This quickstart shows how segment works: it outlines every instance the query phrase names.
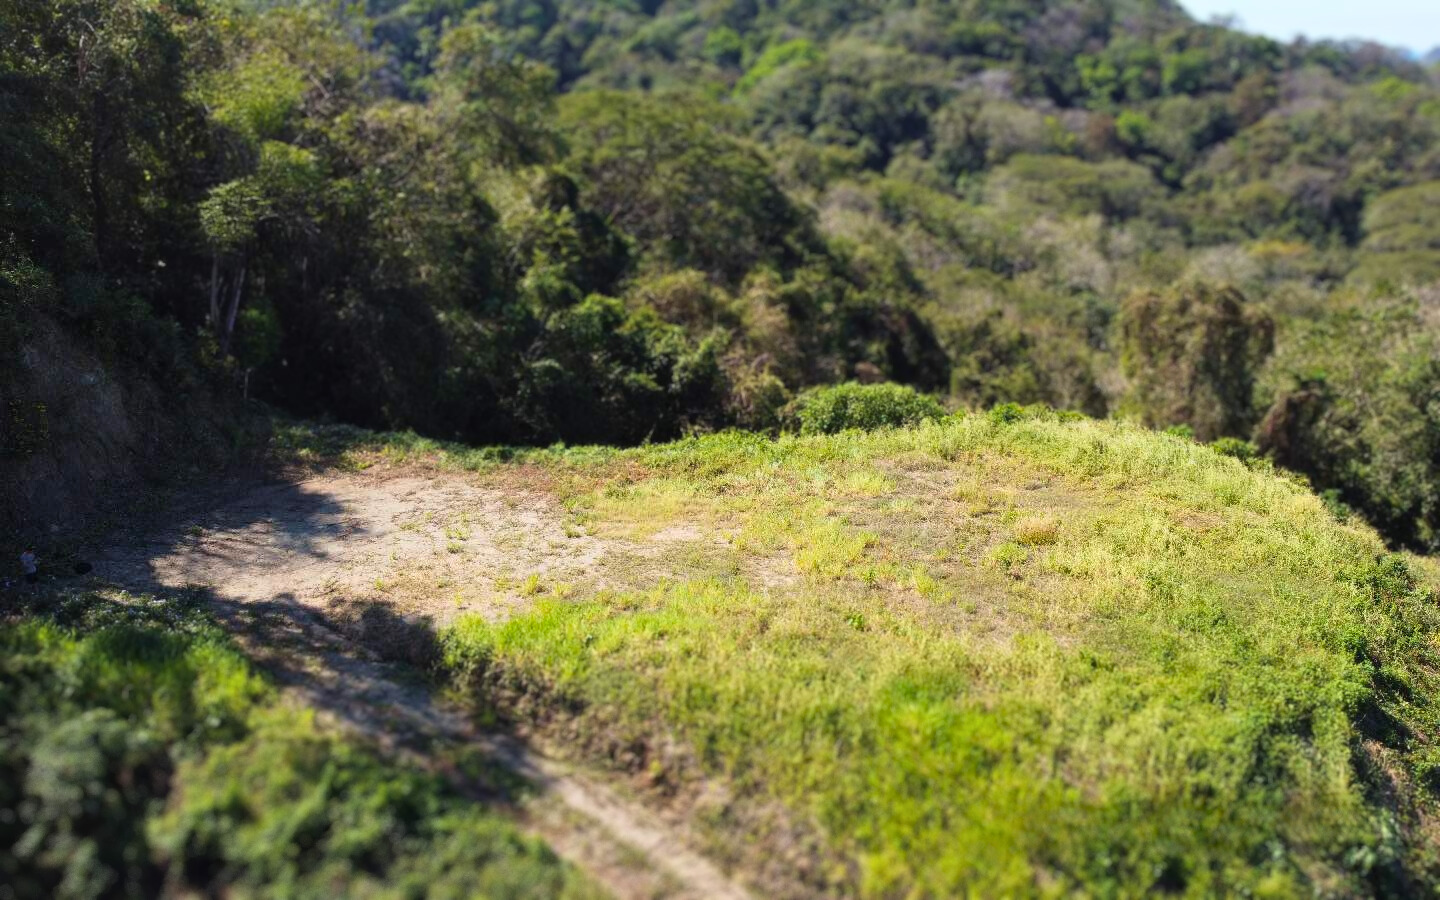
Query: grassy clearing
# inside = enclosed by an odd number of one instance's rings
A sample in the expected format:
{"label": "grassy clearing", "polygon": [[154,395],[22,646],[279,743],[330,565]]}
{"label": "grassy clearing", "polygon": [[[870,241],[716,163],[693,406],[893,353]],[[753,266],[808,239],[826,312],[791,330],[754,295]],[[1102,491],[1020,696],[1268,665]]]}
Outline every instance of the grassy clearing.
{"label": "grassy clearing", "polygon": [[657,527],[657,509],[725,536],[736,559],[772,553],[789,561],[790,579],[769,583],[743,576],[666,583],[650,591],[538,602],[532,612],[500,624],[465,618],[445,635],[448,661],[471,686],[572,711],[621,742],[660,746],[678,737],[703,770],[757,803],[777,801],[822,833],[834,866],[822,875],[830,890],[872,897],[1037,894],[1241,893],[1264,896],[1432,891],[1439,885],[1433,812],[1436,777],[1436,601],[1403,558],[1389,555],[1371,531],[1339,524],[1305,488],[1182,439],[1109,423],[968,416],[907,430],[777,440],[729,434],[624,452],[535,451],[510,464],[544,467],[591,529]]}
{"label": "grassy clearing", "polygon": [[443,779],[400,767],[368,747],[318,728],[312,716],[281,704],[273,689],[191,600],[82,593],[58,596],[0,626],[0,896],[83,898],[207,894],[241,897],[591,897],[599,895],[548,851],[481,807],[458,797]]}

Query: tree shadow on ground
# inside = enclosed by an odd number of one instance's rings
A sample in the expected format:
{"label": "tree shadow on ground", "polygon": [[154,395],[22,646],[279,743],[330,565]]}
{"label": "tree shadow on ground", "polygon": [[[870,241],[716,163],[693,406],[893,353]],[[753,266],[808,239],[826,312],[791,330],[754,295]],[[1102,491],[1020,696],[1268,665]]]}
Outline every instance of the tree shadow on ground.
{"label": "tree shadow on ground", "polygon": [[365,540],[376,532],[341,499],[309,482],[252,482],[229,486],[172,508],[152,525],[120,530],[95,558],[94,578],[64,580],[71,585],[111,585],[138,594],[149,594],[202,604],[278,683],[329,720],[392,749],[425,751],[439,742],[462,743],[482,738],[469,711],[438,702],[440,645],[431,616],[401,613],[382,600],[348,595],[342,588],[317,597],[315,585],[335,563],[330,556],[349,539]]}
{"label": "tree shadow on ground", "polygon": [[321,563],[330,556],[328,546],[337,541],[369,535],[369,526],[349,515],[343,501],[324,491],[308,487],[306,482],[283,481],[266,483],[240,482],[191,497],[163,512],[157,522],[122,525],[111,534],[107,545],[93,555],[96,574],[132,590],[144,591],[171,588],[157,564],[182,554],[193,563],[199,563],[214,576],[243,580],[247,572],[263,571],[269,565],[296,558]]}

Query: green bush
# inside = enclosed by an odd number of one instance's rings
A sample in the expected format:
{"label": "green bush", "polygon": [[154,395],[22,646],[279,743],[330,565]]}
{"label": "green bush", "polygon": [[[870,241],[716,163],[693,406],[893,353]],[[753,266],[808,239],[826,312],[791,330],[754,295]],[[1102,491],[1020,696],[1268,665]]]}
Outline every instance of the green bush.
{"label": "green bush", "polygon": [[1277,465],[1306,475],[1318,490],[1347,507],[1359,511],[1392,542],[1430,553],[1440,549],[1440,341],[1414,305],[1367,296],[1367,309],[1329,316],[1294,336],[1266,373],[1265,393],[1274,399],[1255,433],[1255,442]]}
{"label": "green bush", "polygon": [[1121,309],[1122,365],[1132,385],[1128,405],[1149,427],[1189,424],[1201,441],[1247,435],[1258,417],[1252,398],[1257,372],[1274,348],[1274,322],[1266,313],[1255,308],[1237,289],[1197,283],[1183,284],[1162,292],[1140,292],[1128,298]]}
{"label": "green bush", "polygon": [[733,29],[726,26],[721,26],[707,33],[703,47],[704,57],[719,66],[735,66],[740,63],[744,50],[744,44],[740,35]]}
{"label": "green bush", "polygon": [[1216,452],[1222,455],[1232,457],[1248,465],[1257,459],[1259,453],[1254,445],[1246,440],[1230,437],[1223,437],[1212,442],[1209,446]]}
{"label": "green bush", "polygon": [[1042,403],[1024,405],[1014,402],[1004,402],[991,407],[986,413],[986,418],[993,423],[999,425],[1006,425],[1029,421],[1068,422],[1085,421],[1088,417],[1083,413],[1072,410],[1057,409]]}
{"label": "green bush", "polygon": [[551,316],[519,375],[519,386],[509,408],[537,435],[552,435],[567,443],[636,443],[651,439],[672,439],[691,425],[711,424],[718,415],[725,395],[724,379],[712,341],[692,342],[679,327],[664,323],[652,308],[628,311],[619,300],[593,295],[578,304]]}
{"label": "green bush", "polygon": [[945,409],[935,398],[918,392],[907,386],[895,384],[864,385],[853,383],[817,388],[803,393],[795,403],[795,415],[801,432],[807,434],[831,434],[850,429],[868,430],[913,425],[925,420],[944,417]]}
{"label": "green bush", "polygon": [[0,624],[0,898],[122,898],[177,895],[551,898],[590,896],[590,888],[545,848],[459,794],[443,778],[395,765],[368,745],[335,735],[279,701],[274,691],[199,607],[199,597],[153,598],[80,593],[46,598],[44,607]]}
{"label": "green bush", "polygon": [[1060,210],[1075,215],[1099,214],[1111,219],[1127,219],[1157,210],[1165,193],[1148,170],[1138,164],[1117,160],[1100,163],[1090,163],[1065,156],[1020,154],[993,173],[993,192],[1046,208]]}
{"label": "green bush", "polygon": [[806,66],[817,62],[821,55],[809,40],[795,40],[769,46],[759,57],[739,81],[735,91],[742,94],[752,89],[762,81],[786,66]]}
{"label": "green bush", "polygon": [[185,881],[207,889],[233,885],[243,893],[324,896],[540,898],[577,897],[580,886],[548,848],[517,833],[508,823],[470,807],[437,776],[396,765],[362,746],[318,730],[306,717],[278,708],[256,717],[251,735],[179,767],[184,791],[152,825],[150,833],[172,872],[185,871]]}
{"label": "green bush", "polygon": [[1369,202],[1362,223],[1366,236],[1362,244],[1364,252],[1349,280],[1359,284],[1384,282],[1425,284],[1440,279],[1440,181],[1431,181],[1382,194]]}

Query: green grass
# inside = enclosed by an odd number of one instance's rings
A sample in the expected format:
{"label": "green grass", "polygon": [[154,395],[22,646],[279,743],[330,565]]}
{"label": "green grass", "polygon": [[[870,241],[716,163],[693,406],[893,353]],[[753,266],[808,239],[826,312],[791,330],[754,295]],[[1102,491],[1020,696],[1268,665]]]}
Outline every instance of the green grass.
{"label": "green grass", "polygon": [[[960,416],[914,429],[773,440],[728,434],[627,451],[536,451],[513,461],[545,468],[592,532],[622,534],[660,509],[729,537],[739,577],[669,582],[648,592],[538,601],[532,611],[501,624],[467,617],[443,636],[460,683],[526,709],[533,700],[573,714],[619,741],[660,747],[678,737],[706,776],[722,778],[757,809],[775,801],[824,838],[831,891],[875,897],[1085,893],[1118,897],[1163,892],[1268,896],[1435,892],[1440,886],[1435,840],[1437,615],[1434,594],[1367,529],[1339,524],[1304,486],[1178,438],[1121,425],[1035,415]],[[788,577],[765,579],[749,563],[780,557]]]}
{"label": "green grass", "polygon": [[78,593],[59,596],[0,625],[0,896],[82,898],[215,894],[236,897],[411,897],[574,898],[599,896],[553,854],[481,806],[461,798],[445,780],[395,763],[370,747],[317,726],[312,715],[288,706],[192,599]]}

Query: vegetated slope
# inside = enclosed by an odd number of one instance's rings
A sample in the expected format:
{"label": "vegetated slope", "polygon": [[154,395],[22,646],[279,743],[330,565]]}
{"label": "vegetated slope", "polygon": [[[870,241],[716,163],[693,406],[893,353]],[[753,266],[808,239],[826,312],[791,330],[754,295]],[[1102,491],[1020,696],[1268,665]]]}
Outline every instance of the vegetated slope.
{"label": "vegetated slope", "polygon": [[[510,464],[447,447],[441,463],[479,466],[483,479],[552,485],[596,535],[686,534],[672,552],[677,575],[649,590],[549,596],[539,578],[537,606],[508,619],[465,618],[442,635],[459,684],[508,710],[513,720],[645,777],[709,828],[719,853],[758,866],[769,861],[772,890],[881,897],[1070,893],[1253,893],[1270,896],[1424,893],[1440,882],[1435,855],[1436,595],[1366,527],[1338,523],[1316,497],[1289,480],[1181,439],[1108,423],[1003,415],[958,417],[908,430],[778,440],[730,434],[623,452],[536,452]],[[388,458],[434,459],[435,445],[411,440],[389,445]],[[699,777],[726,789],[692,790]]]}
{"label": "vegetated slope", "polygon": [[[444,777],[402,766],[367,742],[316,725],[314,713],[287,704],[208,614],[199,595],[137,596],[102,590],[47,591],[43,596],[8,592],[0,633],[0,875],[7,897],[132,898],[187,895],[290,896],[599,898],[605,894],[504,819],[458,792]],[[498,785],[504,776],[473,758],[467,766],[477,784]]]}
{"label": "vegetated slope", "polygon": [[[1424,549],[1440,543],[1436,345],[1432,198],[1440,178],[1440,105],[1433,71],[1376,46],[1277,42],[1191,19],[1174,3],[1090,0],[972,0],[940,4],[832,2],[613,4],[447,0],[336,5],[328,2],[16,0],[0,12],[0,168],[13,175],[0,184],[0,346],[24,345],[30,320],[53,321],[120,381],[133,369],[159,384],[260,397],[295,413],[479,442],[632,444],[732,426],[773,430],[796,394],[819,383],[894,380],[946,395],[952,407],[1035,402],[1246,440],[1367,516],[1395,543]],[[19,411],[16,428],[59,434],[73,427],[27,383],[0,377],[0,402]],[[29,441],[0,440],[6,455],[31,453]],[[1161,320],[1170,339],[1146,347]]]}
{"label": "vegetated slope", "polygon": [[[500,719],[539,743],[605,766],[704,835],[713,857],[770,896],[1104,893],[1417,894],[1434,888],[1436,596],[1433,563],[1388,554],[1368,527],[1343,523],[1298,483],[1180,437],[1007,406],[899,430],[780,438],[731,433],[636,449],[494,450],[339,428],[280,427],[282,456],[337,470],[294,486],[270,486],[221,509],[190,514],[170,537],[148,545],[149,576],[164,583],[212,582],[210,597],[236,614],[309,616],[391,658],[427,660],[417,614],[451,624],[439,635],[443,668],[484,724]],[[392,888],[402,876],[464,884],[518,870],[487,855],[520,852],[539,892],[564,874],[543,854],[494,830],[475,856],[412,854],[369,827],[346,798],[392,795],[396,776],[380,760],[288,722],[271,725],[268,696],[221,637],[183,604],[88,595],[50,612],[59,625],[7,622],[0,674],[12,682],[7,767],[27,774],[14,821],[37,827],[14,871],[33,879],[180,876],[197,885],[310,883],[356,847]],[[183,756],[176,795],[158,780],[102,821],[126,822],[127,863],[86,855],[91,826],[47,787],[39,749],[86,737],[92,706],[110,709],[142,736],[65,783],[126,784],[128,752],[163,776]],[[462,810],[439,783],[408,783],[401,832],[430,847],[454,837],[426,809]],[[383,731],[387,693],[362,679],[323,679],[331,701]],[[294,803],[324,841],[284,866],[265,833]],[[263,765],[279,811],[235,804],[233,790]],[[316,797],[300,789],[343,755],[352,790]],[[267,641],[267,659],[308,672],[311,644]],[[104,556],[96,572],[150,582],[127,552],[125,575]],[[173,811],[137,836],[165,795]],[[266,571],[247,579],[246,558]]]}
{"label": "vegetated slope", "polygon": [[5,502],[0,502],[0,536],[8,545],[66,538],[94,528],[119,507],[126,509],[145,488],[172,482],[177,472],[199,476],[254,457],[264,445],[266,422],[224,390],[220,379],[192,364],[174,342],[171,358],[156,360],[145,349],[145,323],[131,321],[109,322],[102,346],[75,333],[76,322],[59,319],[52,310],[27,309],[9,334],[0,309],[0,351],[7,363],[0,371],[0,479],[10,486]]}

